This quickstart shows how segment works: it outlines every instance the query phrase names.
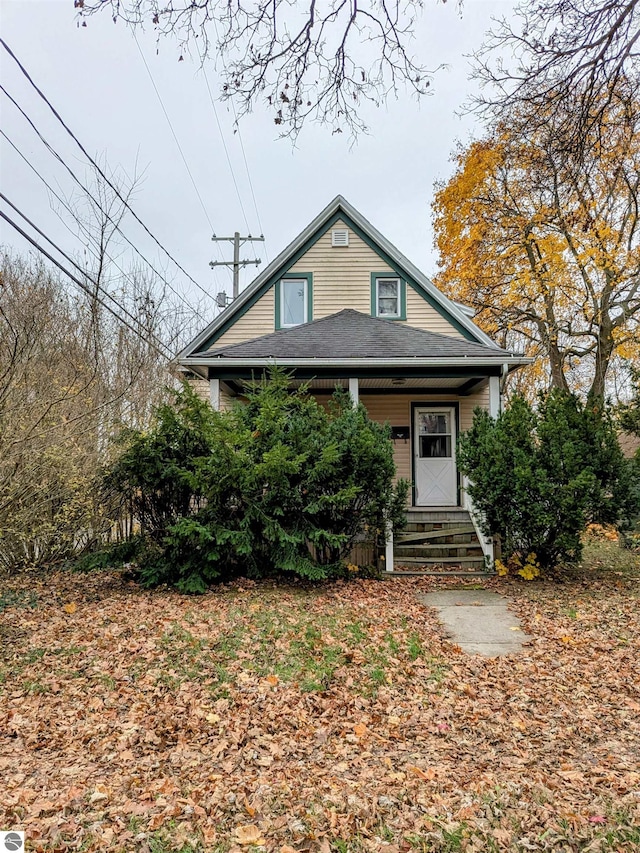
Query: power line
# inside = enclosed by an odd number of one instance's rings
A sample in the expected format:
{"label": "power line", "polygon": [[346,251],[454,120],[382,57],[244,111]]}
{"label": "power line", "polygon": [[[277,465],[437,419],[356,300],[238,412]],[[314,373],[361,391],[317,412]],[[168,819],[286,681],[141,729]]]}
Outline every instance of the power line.
{"label": "power line", "polygon": [[[49,191],[70,214],[87,237],[97,245],[97,241],[72,208],[51,186],[44,177],[25,156],[5,132],[0,127],[0,133],[15,151],[43,183]],[[207,321],[198,310],[191,305],[181,293],[177,290],[159,273],[155,269],[118,228],[117,229],[151,269],[160,279],[186,306],[189,310],[206,323]],[[133,286],[135,282],[105,250],[104,255]],[[61,219],[68,231],[76,236],[70,227]],[[107,215],[105,211],[100,208],[103,213]],[[98,258],[94,251],[94,257]]]}
{"label": "power line", "polygon": [[135,219],[158,246],[187,277],[187,278],[210,298],[212,297],[181,265],[155,236],[131,207],[118,188],[109,178],[92,156],[88,152],[51,103],[41,90],[35,83],[25,68],[4,40],[0,38],[0,42],[18,66],[23,74],[63,127],[89,161],[114,192],[118,198]]}
{"label": "power line", "polygon": [[[264,231],[259,212],[256,198],[247,159],[237,114],[233,100],[230,101],[234,115],[234,121],[242,155],[251,195],[256,216],[261,235],[264,235]],[[266,239],[265,241],[265,252],[268,261],[268,254],[266,251]]]}
{"label": "power line", "polygon": [[9,199],[4,193],[0,192],[0,198],[5,201],[8,205],[61,255],[102,292],[123,312],[134,322],[138,324],[148,335],[153,335],[152,330],[147,327],[137,318],[98,282],[95,278],[91,276],[69,255],[63,250],[52,240]]}
{"label": "power line", "polygon": [[[204,60],[204,55],[198,50],[201,67],[223,145],[240,204],[244,217],[248,233],[250,230],[246,216],[227,149],[218,116],[217,111],[206,71]],[[261,235],[264,237],[264,230],[262,226],[247,160],[237,115],[233,101],[231,99],[231,104],[234,114],[234,119],[249,185],[257,220]],[[217,40],[220,40],[216,19],[212,18]],[[266,252],[266,239],[265,242],[265,254]]]}
{"label": "power line", "polygon": [[[139,331],[107,304],[88,287],[70,272],[35,240],[29,235],[16,223],[2,211],[0,211],[0,218],[4,219],[16,231],[45,257],[59,269],[73,282],[79,287],[88,295],[95,300],[121,323],[140,338],[144,342],[150,346],[162,357],[171,360],[172,356],[166,353],[148,337],[146,339]],[[83,270],[83,274],[91,281],[91,277]]]}
{"label": "power line", "polygon": [[[144,331],[150,338],[152,337],[156,340],[158,345],[168,353],[169,351],[162,341],[156,336],[154,332],[133,314],[120,302],[96,279],[92,276],[84,269],[69,255],[49,237],[5,195],[0,191],[0,197],[4,201],[42,237],[73,266],[100,291],[117,306],[119,310],[125,314]],[[98,298],[97,294],[91,294],[91,298]],[[108,306],[104,306],[108,311]]]}
{"label": "power line", "polygon": [[205,82],[213,110],[220,137],[226,157],[237,196],[245,224],[247,229],[247,233],[251,234],[251,229],[248,220],[231,160],[222,129],[214,99],[204,65],[202,63],[202,69]]}
{"label": "power line", "polygon": [[[207,322],[200,312],[191,306],[182,294],[172,286],[124,233],[117,223],[103,207],[100,202],[80,180],[64,160],[45,138],[25,111],[4,87],[0,83],[0,89],[7,96],[29,124],[50,153],[58,160],[82,190],[92,201],[97,208],[101,212],[136,253],[171,291],[181,299],[203,322]],[[18,152],[23,159],[27,159],[0,129],[2,134]],[[29,162],[31,167],[47,186],[49,185]],[[200,288],[209,298],[210,294]]]}
{"label": "power line", "polygon": [[164,103],[154,79],[152,73],[134,31],[133,37],[146,70],[161,107],[168,124],[181,157],[207,221],[212,232],[215,230],[207,210],[184,153]]}
{"label": "power line", "polygon": [[181,145],[156,83],[137,38],[134,30],[132,27],[132,34],[142,60],[167,122],[181,157],[194,189],[199,202],[211,231],[214,232],[215,230],[208,212],[192,173]]}

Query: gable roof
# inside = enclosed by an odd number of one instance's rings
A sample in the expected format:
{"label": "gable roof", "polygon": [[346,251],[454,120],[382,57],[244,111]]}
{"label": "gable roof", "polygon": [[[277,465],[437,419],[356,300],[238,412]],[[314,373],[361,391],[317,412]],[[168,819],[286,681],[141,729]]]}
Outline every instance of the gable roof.
{"label": "gable roof", "polygon": [[397,359],[481,359],[502,362],[511,358],[514,354],[498,348],[420,329],[380,318],[375,318],[352,309],[344,309],[337,313],[309,323],[271,333],[246,342],[205,351],[193,358],[212,360],[274,359],[284,363],[304,359],[322,359],[345,360],[368,358],[391,362]]}
{"label": "gable roof", "polygon": [[250,306],[264,292],[297,261],[306,250],[340,218],[363,239],[373,245],[374,249],[416,289],[431,305],[448,319],[463,335],[467,340],[497,349],[497,345],[480,329],[473,323],[467,311],[440,292],[435,285],[342,196],[338,195],[253,281],[236,299],[186,347],[178,354],[177,361],[185,365],[198,353],[208,349]]}

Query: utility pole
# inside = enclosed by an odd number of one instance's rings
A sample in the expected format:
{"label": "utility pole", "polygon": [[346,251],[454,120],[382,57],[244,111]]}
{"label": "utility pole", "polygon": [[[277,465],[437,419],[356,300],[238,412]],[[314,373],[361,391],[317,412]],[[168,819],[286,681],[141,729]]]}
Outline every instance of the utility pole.
{"label": "utility pole", "polygon": [[211,261],[209,265],[213,268],[217,266],[231,266],[233,269],[233,300],[239,295],[239,268],[251,264],[257,265],[261,263],[261,259],[246,259],[240,260],[240,246],[247,242],[264,242],[264,236],[256,237],[249,235],[245,237],[241,237],[239,232],[235,232],[233,237],[218,237],[214,234],[211,240],[217,242],[228,241],[233,243],[233,261]]}

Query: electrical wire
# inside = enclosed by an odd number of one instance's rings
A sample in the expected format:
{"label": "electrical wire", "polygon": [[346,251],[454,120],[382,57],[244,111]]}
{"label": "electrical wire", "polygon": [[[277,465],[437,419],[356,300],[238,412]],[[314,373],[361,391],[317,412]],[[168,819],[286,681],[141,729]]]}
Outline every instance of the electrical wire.
{"label": "electrical wire", "polygon": [[[198,48],[198,56],[216,121],[231,173],[240,205],[243,213],[248,232],[250,233],[249,227],[233,169],[230,159],[218,116],[217,110],[209,82],[204,62],[204,56]],[[254,190],[249,169],[237,115],[233,101],[231,99],[231,104],[234,115],[234,121],[244,162],[245,168],[256,215],[258,225],[260,229],[260,235],[264,238],[264,230],[261,222]],[[217,40],[220,40],[216,19],[212,18]],[[265,253],[268,261],[268,254],[266,250],[266,241],[264,241]],[[254,250],[254,258],[257,258],[257,254]]]}
{"label": "electrical wire", "polygon": [[[0,127],[0,134],[43,183],[49,191],[69,213],[89,240],[91,240],[97,245],[96,239],[70,206],[53,188],[4,131]],[[185,297],[166,280],[126,237],[118,228],[121,234],[149,267],[156,274],[166,287],[174,293],[194,315],[201,319],[205,324],[209,322],[198,310],[191,305]],[[105,256],[131,284],[135,284],[130,275],[126,273],[113,257],[104,251]],[[61,219],[68,231],[76,236],[70,227]],[[107,215],[105,211],[100,207],[103,214]],[[93,253],[95,258],[99,258],[97,254]],[[97,204],[97,200],[91,199]]]}
{"label": "electrical wire", "polygon": [[[88,287],[68,270],[45,249],[16,223],[2,211],[0,211],[0,218],[3,219],[38,251],[59,269],[74,283],[93,299],[94,299],[120,322],[136,335],[144,342],[150,346],[162,357],[171,360],[172,355],[162,351],[160,347],[149,338],[145,338],[139,331],[107,304]],[[91,277],[84,270],[83,273],[88,280],[92,281]]]}
{"label": "electrical wire", "polygon": [[[0,83],[0,90],[7,96],[29,124],[50,153],[60,162],[75,182],[91,200],[97,208],[101,212],[136,253],[171,291],[176,295],[198,316],[206,323],[207,321],[197,309],[193,308],[182,294],[177,291],[141,252],[122,230],[118,224],[102,206],[100,202],[82,182],[64,160],[45,138],[25,111],[4,87]],[[200,289],[210,298],[210,294],[201,287]],[[23,154],[18,151],[21,157],[26,160]],[[8,137],[0,130],[3,136]]]}
{"label": "electrical wire", "polygon": [[[159,102],[181,157],[194,189],[199,202],[212,233],[215,233],[215,229],[192,173],[181,145],[152,73],[141,48],[134,30],[132,26],[131,32],[155,93]],[[218,244],[216,244],[219,256],[222,257]],[[218,279],[215,268],[213,274],[215,279]]]}
{"label": "electrical wire", "polygon": [[[258,225],[262,236],[264,236],[264,231],[259,212],[256,198],[247,159],[239,123],[238,118],[233,100],[231,100],[231,104],[234,115],[234,121],[246,172],[248,182]],[[265,254],[268,263],[269,257],[266,248],[266,240],[265,242]]]}
{"label": "electrical wire", "polygon": [[[152,330],[147,327],[137,318],[98,282],[95,278],[91,276],[69,255],[63,250],[52,240],[7,197],[4,193],[0,192],[0,198],[7,204],[61,255],[99,290],[117,306],[119,310],[126,314],[132,321],[136,323],[149,335],[153,335]],[[159,339],[155,339],[163,346]]]}
{"label": "electrical wire", "polygon": [[161,107],[168,124],[181,157],[192,184],[197,197],[206,219],[212,232],[216,232],[206,207],[192,173],[183,150],[153,76],[134,31],[132,32],[135,43]]}
{"label": "electrical wire", "polygon": [[148,334],[152,334],[151,330],[143,324],[124,306],[101,285],[92,277],[70,256],[53,241],[6,196],[0,191],[0,197],[7,204],[26,222],[60,254],[100,290],[122,311],[133,321],[139,324],[142,329]]}
{"label": "electrical wire", "polygon": [[202,63],[202,69],[205,82],[213,110],[220,137],[230,171],[232,179],[243,217],[245,225],[247,229],[247,234],[251,235],[251,229],[249,225],[247,216],[240,192],[238,184],[230,157],[227,145],[225,140],[214,99],[204,65]]}
{"label": "electrical wire", "polygon": [[18,66],[25,77],[54,115],[85,156],[135,219],[158,246],[184,275],[210,298],[211,296],[182,266],[155,236],[131,207],[118,188],[110,179],[95,160],[88,152],[45,95],[33,80],[24,66],[10,48],[4,39],[0,38],[0,42]]}

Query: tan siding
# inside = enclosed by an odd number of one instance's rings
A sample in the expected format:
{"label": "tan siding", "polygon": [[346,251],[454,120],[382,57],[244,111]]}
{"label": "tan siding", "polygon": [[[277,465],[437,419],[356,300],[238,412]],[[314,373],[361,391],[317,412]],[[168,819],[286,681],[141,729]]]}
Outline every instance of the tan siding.
{"label": "tan siding", "polygon": [[[210,386],[208,380],[198,379],[200,380],[189,380],[189,385],[201,399],[209,403],[211,399],[210,394]],[[223,387],[220,387],[219,397],[220,403],[220,411],[228,410],[231,406],[234,399]]]}
{"label": "tan siding", "polygon": [[[393,394],[376,396],[372,395],[363,395],[359,398],[365,406],[372,419],[382,423],[387,422],[392,426],[411,426],[411,403],[435,403],[455,401],[459,399],[452,395],[438,395],[437,399],[433,395]],[[394,459],[396,466],[397,477],[412,480],[411,440],[401,439],[394,441]]]}
{"label": "tan siding", "polygon": [[200,379],[190,379],[188,383],[192,390],[194,390],[198,397],[208,402],[210,401],[209,384],[208,380]]}
{"label": "tan siding", "polygon": [[236,398],[230,394],[222,387],[220,387],[219,402],[220,407],[220,411],[227,411],[232,407],[233,402]]}
{"label": "tan siding", "polygon": [[[476,394],[466,397],[457,397],[453,395],[416,395],[412,394],[366,395],[361,395],[360,400],[364,405],[372,419],[381,423],[387,422],[392,426],[411,426],[411,403],[424,403],[433,404],[455,402],[459,402],[460,428],[462,432],[468,430],[472,424],[473,411],[477,406],[488,408],[488,386]],[[397,476],[411,480],[411,441],[397,440],[394,443],[394,459],[397,470]]]}
{"label": "tan siding", "polygon": [[[392,426],[411,426],[411,403],[415,398],[410,395],[399,395],[391,394],[378,396],[372,395],[362,395],[360,399],[372,420],[382,423],[388,422]],[[397,478],[403,478],[411,480],[411,441],[397,440],[394,444],[394,458]]]}
{"label": "tan siding", "polygon": [[[361,395],[360,400],[364,405],[372,419],[380,423],[388,422],[391,426],[411,426],[411,402],[436,403],[457,401],[459,405],[460,425],[461,431],[466,431],[471,427],[474,409],[479,406],[488,410],[489,404],[489,391],[488,384],[476,394],[461,398],[451,395],[417,395],[409,394]],[[395,455],[399,477],[410,477],[411,457],[409,442],[405,443],[401,440],[395,442]],[[203,400],[210,401],[209,384],[207,380],[191,380],[190,385]],[[220,392],[221,409],[229,409],[234,399],[222,386]],[[325,394],[319,394],[315,397],[322,406],[327,408],[329,397]]]}
{"label": "tan siding", "polygon": [[[331,228],[302,257],[291,269],[291,272],[311,272],[313,276],[313,319],[319,319],[335,313],[346,308],[351,308],[366,314],[371,313],[371,272],[391,272],[391,268],[384,264],[376,252],[350,230],[349,235],[349,246],[345,248],[332,248],[331,243]],[[347,226],[339,222],[333,227],[338,228]]]}
{"label": "tan siding", "polygon": [[445,335],[460,338],[464,337],[455,327],[411,287],[407,284],[406,295],[406,304],[407,324],[415,327]]}
{"label": "tan siding", "polygon": [[271,333],[275,330],[275,297],[274,288],[271,288],[215,342],[214,348],[245,342],[259,336]]}
{"label": "tan siding", "polygon": [[[290,268],[289,273],[311,273],[313,284],[313,319],[320,319],[349,307],[366,314],[371,314],[371,272],[393,272],[372,248],[349,229],[349,247],[335,248],[331,246],[331,228]],[[272,287],[216,341],[214,348],[243,342],[273,332],[275,328],[275,287]],[[420,328],[456,337],[463,337],[442,315],[428,304],[414,289],[407,285],[406,292],[407,324]],[[347,227],[344,223],[338,222],[334,227]]]}
{"label": "tan siding", "polygon": [[460,427],[461,431],[467,431],[472,426],[473,412],[476,407],[480,407],[489,410],[489,388],[487,382],[486,386],[477,393],[460,399]]}

